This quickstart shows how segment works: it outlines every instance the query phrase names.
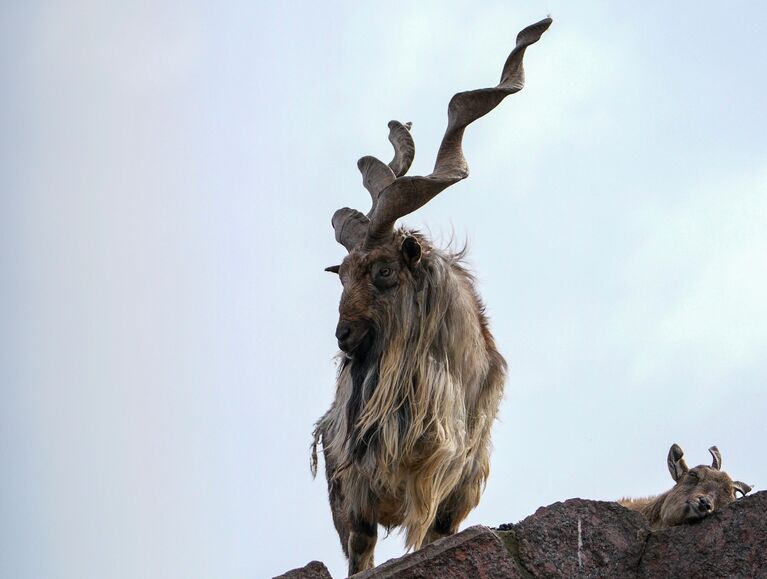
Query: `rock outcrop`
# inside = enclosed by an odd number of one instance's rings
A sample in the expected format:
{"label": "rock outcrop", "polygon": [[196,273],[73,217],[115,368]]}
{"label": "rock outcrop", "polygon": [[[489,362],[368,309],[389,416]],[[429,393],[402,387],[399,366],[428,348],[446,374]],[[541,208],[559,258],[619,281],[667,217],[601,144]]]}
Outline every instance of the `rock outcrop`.
{"label": "rock outcrop", "polygon": [[333,579],[326,566],[322,562],[316,561],[312,561],[304,567],[292,570],[273,578],[274,579]]}
{"label": "rock outcrop", "polygon": [[[644,517],[615,503],[574,499],[544,507],[517,524],[504,524],[495,529],[478,525],[436,542],[415,553],[391,560],[356,576],[360,579],[399,578],[484,578],[488,579],[577,578],[675,579],[679,577],[704,578],[767,578],[767,492],[761,492],[738,500],[700,522],[659,531],[651,531]],[[291,571],[279,577],[293,579],[331,579],[324,564],[313,562],[303,568]]]}

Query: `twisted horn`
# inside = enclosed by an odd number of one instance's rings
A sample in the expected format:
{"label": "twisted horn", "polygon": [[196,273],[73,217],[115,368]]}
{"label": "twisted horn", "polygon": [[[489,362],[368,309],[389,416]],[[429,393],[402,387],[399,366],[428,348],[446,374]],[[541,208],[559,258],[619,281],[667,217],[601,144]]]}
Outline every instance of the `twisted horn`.
{"label": "twisted horn", "polygon": [[404,174],[409,168],[413,160],[415,148],[414,143],[409,131],[410,123],[403,124],[396,121],[390,121],[389,126],[390,130],[389,139],[393,146],[395,152],[393,160],[387,165],[372,155],[363,157],[358,160],[358,166],[363,178],[363,185],[370,193],[372,205],[367,217],[355,209],[343,208],[336,211],[331,221],[335,231],[336,240],[350,252],[366,235],[369,223],[369,218],[376,210],[380,193],[395,181],[397,177]]}
{"label": "twisted horn", "polygon": [[343,208],[336,211],[333,216],[331,222],[335,232],[336,241],[345,247],[349,253],[365,237],[369,224],[369,218],[358,211],[350,208]]}
{"label": "twisted horn", "polygon": [[[414,157],[414,146],[409,130],[410,126],[393,121],[389,123],[390,139],[395,150],[395,156],[389,166],[372,156],[362,157],[357,164],[363,176],[363,185],[369,190],[372,200],[372,207],[366,218],[360,212],[347,208],[338,210],[332,219],[336,234],[336,239],[350,251],[364,238],[367,249],[385,242],[391,237],[396,220],[420,208],[444,189],[468,176],[469,170],[462,149],[462,138],[466,127],[492,110],[507,96],[521,90],[524,85],[523,57],[527,47],[536,42],[553,22],[549,17],[525,28],[518,34],[515,47],[505,62],[499,84],[495,87],[464,92],[455,94],[448,105],[448,124],[438,152],[433,172],[427,176],[404,177]],[[367,225],[361,218],[368,219]]]}
{"label": "twisted horn", "polygon": [[405,174],[410,167],[414,158],[415,150],[414,142],[409,130],[412,124],[408,122],[404,124],[394,120],[388,124],[390,130],[389,139],[395,151],[395,155],[391,162],[387,165],[372,155],[363,157],[358,160],[358,167],[363,177],[363,186],[370,192],[372,204],[367,216],[368,218],[372,216],[376,210],[380,194],[399,177]]}
{"label": "twisted horn", "polygon": [[410,131],[412,123],[408,122],[403,124],[395,120],[391,120],[388,124],[390,130],[389,139],[395,151],[395,155],[389,165],[394,174],[398,177],[405,175],[409,169],[414,159],[415,153],[415,146]]}

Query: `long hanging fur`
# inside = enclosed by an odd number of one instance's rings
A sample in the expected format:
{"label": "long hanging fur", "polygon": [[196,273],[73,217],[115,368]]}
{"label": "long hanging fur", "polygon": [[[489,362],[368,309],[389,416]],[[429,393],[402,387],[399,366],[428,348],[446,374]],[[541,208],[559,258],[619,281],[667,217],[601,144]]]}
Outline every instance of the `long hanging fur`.
{"label": "long hanging fur", "polygon": [[[396,302],[383,319],[374,319],[375,341],[364,360],[343,359],[338,370],[336,399],[327,413],[318,421],[314,433],[312,468],[316,474],[317,445],[321,443],[325,455],[329,487],[340,490],[347,513],[349,504],[366,516],[375,508],[377,520],[386,527],[403,526],[408,548],[417,549],[426,541],[440,506],[449,510],[456,527],[478,503],[489,472],[490,432],[502,396],[506,364],[496,349],[471,275],[461,264],[462,253],[452,254],[428,247],[426,239],[417,237],[425,249],[420,280],[400,286]],[[400,230],[399,236],[419,234]],[[334,510],[337,528],[339,514]]]}

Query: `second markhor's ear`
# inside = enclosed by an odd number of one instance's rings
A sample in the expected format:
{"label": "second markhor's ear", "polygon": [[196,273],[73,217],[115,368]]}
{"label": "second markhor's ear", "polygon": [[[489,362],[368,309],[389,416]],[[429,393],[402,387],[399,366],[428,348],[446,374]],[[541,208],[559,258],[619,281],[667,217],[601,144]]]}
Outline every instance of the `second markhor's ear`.
{"label": "second markhor's ear", "polygon": [[406,262],[409,267],[413,267],[420,261],[422,252],[420,244],[416,238],[412,236],[407,236],[403,241],[401,247],[401,251]]}
{"label": "second markhor's ear", "polygon": [[733,481],[733,487],[735,491],[740,492],[744,496],[751,491],[753,487],[747,484],[740,481]]}
{"label": "second markhor's ear", "polygon": [[677,444],[673,444],[670,449],[667,459],[667,463],[669,471],[674,481],[678,481],[689,469],[683,457],[683,449]]}
{"label": "second markhor's ear", "polygon": [[325,267],[325,271],[333,273],[338,274],[340,269],[340,265],[333,265],[335,266],[330,266],[326,268]]}

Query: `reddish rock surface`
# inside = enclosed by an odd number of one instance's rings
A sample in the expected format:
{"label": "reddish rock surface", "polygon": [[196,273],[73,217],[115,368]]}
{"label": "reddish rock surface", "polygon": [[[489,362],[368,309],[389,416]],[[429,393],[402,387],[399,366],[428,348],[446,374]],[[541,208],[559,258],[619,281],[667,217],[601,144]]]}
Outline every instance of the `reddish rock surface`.
{"label": "reddish rock surface", "polygon": [[698,523],[676,527],[652,533],[648,538],[638,574],[639,578],[721,577],[750,579],[767,577],[767,491],[742,498]]}
{"label": "reddish rock surface", "polygon": [[485,526],[473,526],[460,533],[437,541],[412,554],[399,559],[393,559],[371,570],[355,575],[355,579],[380,579],[387,578],[408,579],[454,579],[471,578],[494,579],[522,579],[523,575],[497,535]]}
{"label": "reddish rock surface", "polygon": [[[400,578],[405,579],[476,579],[588,578],[655,579],[700,578],[767,579],[767,492],[760,492],[739,500],[698,523],[651,532],[645,519],[639,513],[623,508],[618,503],[573,499],[538,509],[536,513],[516,524],[503,525],[494,532],[485,527],[477,526],[427,546],[419,551],[385,563],[358,575],[354,579]],[[290,571],[277,579],[331,579],[323,563],[313,562],[303,568]]]}
{"label": "reddish rock surface", "polygon": [[515,541],[520,564],[535,578],[572,577],[627,577],[636,571],[641,556],[644,537],[650,530],[644,517],[613,502],[607,502],[573,499],[538,509],[536,513],[519,523],[506,533],[513,536],[511,542],[504,536],[505,541],[513,548]]}

